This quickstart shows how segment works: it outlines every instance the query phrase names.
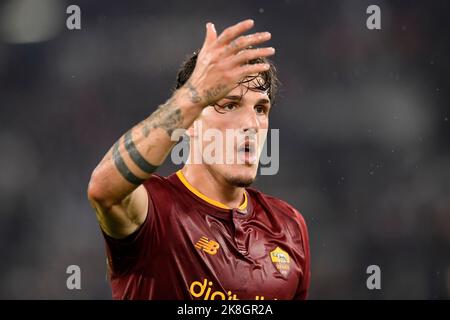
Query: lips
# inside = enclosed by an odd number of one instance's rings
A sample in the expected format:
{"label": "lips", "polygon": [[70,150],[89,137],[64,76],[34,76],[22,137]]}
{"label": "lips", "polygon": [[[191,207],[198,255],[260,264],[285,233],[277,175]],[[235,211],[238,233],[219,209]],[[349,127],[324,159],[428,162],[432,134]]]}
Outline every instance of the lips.
{"label": "lips", "polygon": [[256,152],[256,141],[251,139],[244,139],[246,140],[242,143],[241,143],[238,149],[238,150],[242,163],[248,164],[252,164],[256,163],[256,157],[257,159]]}
{"label": "lips", "polygon": [[252,139],[245,139],[245,141],[241,143],[238,150],[241,152],[243,151],[252,153],[256,151],[256,141]]}

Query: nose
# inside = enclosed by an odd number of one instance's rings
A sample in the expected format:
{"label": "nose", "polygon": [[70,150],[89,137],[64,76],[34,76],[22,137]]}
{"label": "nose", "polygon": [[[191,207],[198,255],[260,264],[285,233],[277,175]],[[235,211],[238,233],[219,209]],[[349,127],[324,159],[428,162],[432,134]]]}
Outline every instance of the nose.
{"label": "nose", "polygon": [[249,108],[245,108],[245,113],[241,118],[243,122],[242,123],[241,128],[244,133],[258,133],[260,125],[260,123],[257,115],[253,107],[247,107]]}

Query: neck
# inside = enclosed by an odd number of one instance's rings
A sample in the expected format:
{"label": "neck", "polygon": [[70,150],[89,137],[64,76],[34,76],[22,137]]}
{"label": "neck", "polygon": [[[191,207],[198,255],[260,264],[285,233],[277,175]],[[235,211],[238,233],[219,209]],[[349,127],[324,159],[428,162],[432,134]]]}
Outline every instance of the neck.
{"label": "neck", "polygon": [[224,179],[223,177],[210,171],[202,165],[196,164],[186,164],[181,171],[188,182],[197,190],[209,198],[219,202],[230,208],[237,208],[244,202],[244,188],[229,185]]}

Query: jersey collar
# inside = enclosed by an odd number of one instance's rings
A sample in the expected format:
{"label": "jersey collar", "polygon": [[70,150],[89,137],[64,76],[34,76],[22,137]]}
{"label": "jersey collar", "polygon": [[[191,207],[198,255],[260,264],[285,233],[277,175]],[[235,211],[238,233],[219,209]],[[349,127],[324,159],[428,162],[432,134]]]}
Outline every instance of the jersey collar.
{"label": "jersey collar", "polygon": [[[210,198],[202,193],[188,182],[184,176],[181,170],[177,170],[176,174],[178,178],[187,189],[195,195],[206,202],[216,207],[227,210],[233,209],[220,202]],[[247,193],[244,189],[244,200],[243,202],[237,209],[241,211],[247,211],[248,199]]]}

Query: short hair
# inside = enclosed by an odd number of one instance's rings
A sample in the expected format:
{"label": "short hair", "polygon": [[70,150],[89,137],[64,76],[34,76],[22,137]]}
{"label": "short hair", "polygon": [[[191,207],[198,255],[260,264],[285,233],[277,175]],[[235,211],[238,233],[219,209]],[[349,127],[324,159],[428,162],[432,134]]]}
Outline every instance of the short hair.
{"label": "short hair", "polygon": [[[273,63],[268,59],[264,57],[260,57],[249,61],[248,64],[254,64],[265,63],[269,64],[270,68],[266,71],[261,72],[255,76],[251,76],[244,78],[237,84],[253,83],[251,82],[256,81],[257,85],[250,88],[250,86],[247,86],[247,90],[267,91],[270,101],[273,106],[275,99],[280,83],[277,76],[277,71]],[[197,50],[186,59],[182,64],[177,74],[176,85],[176,89],[181,88],[189,79],[193,72],[195,68],[199,51]]]}

